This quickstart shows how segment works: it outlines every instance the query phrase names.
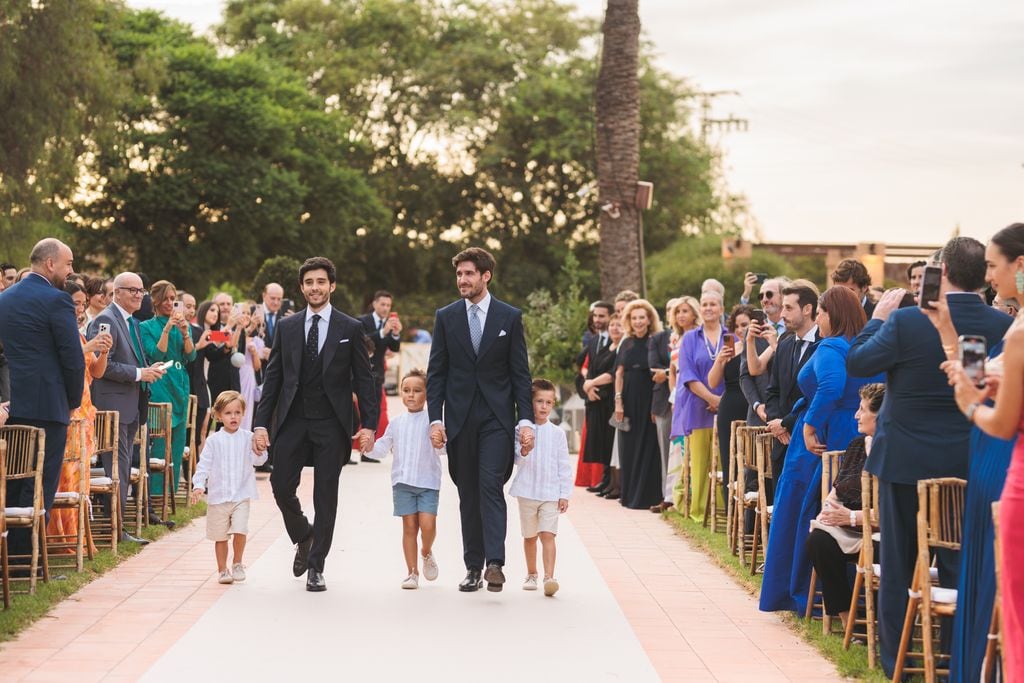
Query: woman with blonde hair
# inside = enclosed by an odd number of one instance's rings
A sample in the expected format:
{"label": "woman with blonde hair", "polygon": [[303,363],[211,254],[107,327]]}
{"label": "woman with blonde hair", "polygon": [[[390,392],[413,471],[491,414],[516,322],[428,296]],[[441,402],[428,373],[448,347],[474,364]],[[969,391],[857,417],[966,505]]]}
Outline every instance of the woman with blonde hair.
{"label": "woman with blonde hair", "polygon": [[618,433],[621,488],[621,505],[631,509],[647,509],[661,501],[662,494],[661,458],[656,427],[652,412],[654,382],[649,362],[648,343],[652,334],[661,331],[662,325],[656,310],[647,300],[637,299],[626,305],[622,314],[626,337],[621,344],[616,360],[615,379],[615,419],[620,422],[628,422],[628,428],[622,427]]}

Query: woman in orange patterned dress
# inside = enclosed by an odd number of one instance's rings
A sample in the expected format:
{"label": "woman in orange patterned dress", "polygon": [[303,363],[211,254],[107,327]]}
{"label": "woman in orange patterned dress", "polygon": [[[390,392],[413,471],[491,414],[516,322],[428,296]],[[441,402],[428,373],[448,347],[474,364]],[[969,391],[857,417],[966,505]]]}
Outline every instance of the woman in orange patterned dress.
{"label": "woman in orange patterned dress", "polygon": [[[85,380],[81,405],[71,413],[71,419],[80,418],[85,420],[84,437],[84,446],[81,450],[81,456],[85,461],[86,470],[90,467],[89,459],[95,448],[94,431],[94,422],[96,410],[91,401],[90,386],[92,378],[101,377],[106,369],[107,359],[112,340],[109,334],[102,334],[88,341],[82,335],[81,340],[86,363]],[[78,523],[77,510],[62,508],[52,510],[46,533],[51,537],[62,537],[66,540],[77,535]],[[79,491],[80,471],[78,466],[70,463],[64,463],[57,492]],[[75,305],[79,324],[83,324],[88,299],[85,290],[76,284],[69,282],[64,289],[70,294]],[[79,438],[69,432],[65,457],[78,446]],[[70,548],[65,552],[74,552]]]}

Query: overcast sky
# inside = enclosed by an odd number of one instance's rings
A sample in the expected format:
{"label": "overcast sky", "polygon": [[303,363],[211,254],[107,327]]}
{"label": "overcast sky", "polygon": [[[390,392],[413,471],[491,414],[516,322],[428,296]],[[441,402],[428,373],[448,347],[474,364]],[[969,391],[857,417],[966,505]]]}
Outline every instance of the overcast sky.
{"label": "overcast sky", "polygon": [[[891,243],[940,243],[960,224],[963,233],[984,239],[1006,224],[1024,219],[1024,1],[1000,0],[639,0],[645,38],[654,44],[661,66],[707,90],[739,90],[740,97],[721,97],[714,106],[716,119],[733,114],[750,120],[749,131],[716,136],[724,151],[729,188],[746,195],[766,239],[776,241],[887,241]],[[220,3],[215,0],[128,0],[129,6],[157,8],[202,30],[219,20]],[[583,15],[603,16],[605,0],[574,0]]]}

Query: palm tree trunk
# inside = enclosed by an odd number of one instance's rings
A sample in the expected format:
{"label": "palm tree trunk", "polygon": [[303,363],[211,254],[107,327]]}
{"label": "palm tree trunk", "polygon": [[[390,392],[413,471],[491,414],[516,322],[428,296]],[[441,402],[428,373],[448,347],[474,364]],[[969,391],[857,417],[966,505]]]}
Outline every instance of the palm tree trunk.
{"label": "palm tree trunk", "polygon": [[638,0],[608,0],[603,28],[603,46],[596,90],[597,171],[601,211],[599,219],[599,264],[602,295],[607,299],[623,289],[642,291],[640,213],[634,204],[638,178],[640,121],[639,86],[638,79],[640,22],[638,12]]}

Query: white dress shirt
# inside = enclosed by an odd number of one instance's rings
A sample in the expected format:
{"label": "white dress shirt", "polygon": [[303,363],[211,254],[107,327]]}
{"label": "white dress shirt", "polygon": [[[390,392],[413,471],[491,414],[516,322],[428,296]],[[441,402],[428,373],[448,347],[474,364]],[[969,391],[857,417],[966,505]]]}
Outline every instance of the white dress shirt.
{"label": "white dress shirt", "polygon": [[318,322],[318,352],[319,354],[322,350],[326,340],[329,323],[332,313],[332,306],[328,304],[318,312],[313,312],[311,308],[307,306],[304,324],[304,342],[308,338],[312,323],[313,314],[321,316]]}
{"label": "white dress shirt", "polygon": [[815,342],[818,331],[818,327],[815,323],[810,330],[801,337],[799,339],[797,343],[800,344],[800,351],[798,360],[802,361],[807,349],[812,344]]}
{"label": "white dress shirt", "polygon": [[417,412],[404,413],[390,420],[385,432],[375,443],[373,450],[373,457],[379,459],[385,457],[390,450],[393,454],[392,475],[392,485],[401,484],[422,488],[438,490],[441,488],[442,473],[440,455],[446,452],[443,448],[435,450],[430,441],[429,430],[430,424],[428,414],[425,408]]}
{"label": "white dress shirt", "polygon": [[535,442],[533,450],[524,458],[520,453],[520,445],[517,438],[515,449],[515,462],[518,471],[508,492],[511,496],[541,501],[556,501],[570,498],[573,487],[572,467],[569,458],[567,440],[564,430],[549,421],[535,426]]}
{"label": "white dress shirt", "polygon": [[[477,305],[479,310],[476,314],[480,324],[480,328],[481,332],[485,329],[487,316],[492,298],[488,291]],[[470,309],[473,304],[469,299],[465,299],[467,314],[467,323],[469,316],[474,315]]]}
{"label": "white dress shirt", "polygon": [[[388,321],[379,317],[375,310],[372,313],[372,318],[374,322],[375,328],[379,331],[379,335],[382,339],[388,336],[382,326]],[[401,337],[397,334],[392,333],[390,336],[395,339],[399,339]]]}
{"label": "white dress shirt", "polygon": [[239,502],[250,499],[258,499],[258,495],[253,467],[264,464],[268,458],[267,452],[258,455],[252,452],[252,432],[241,428],[232,434],[223,429],[210,435],[205,442],[192,482],[194,487],[206,489],[208,505],[230,502]]}

